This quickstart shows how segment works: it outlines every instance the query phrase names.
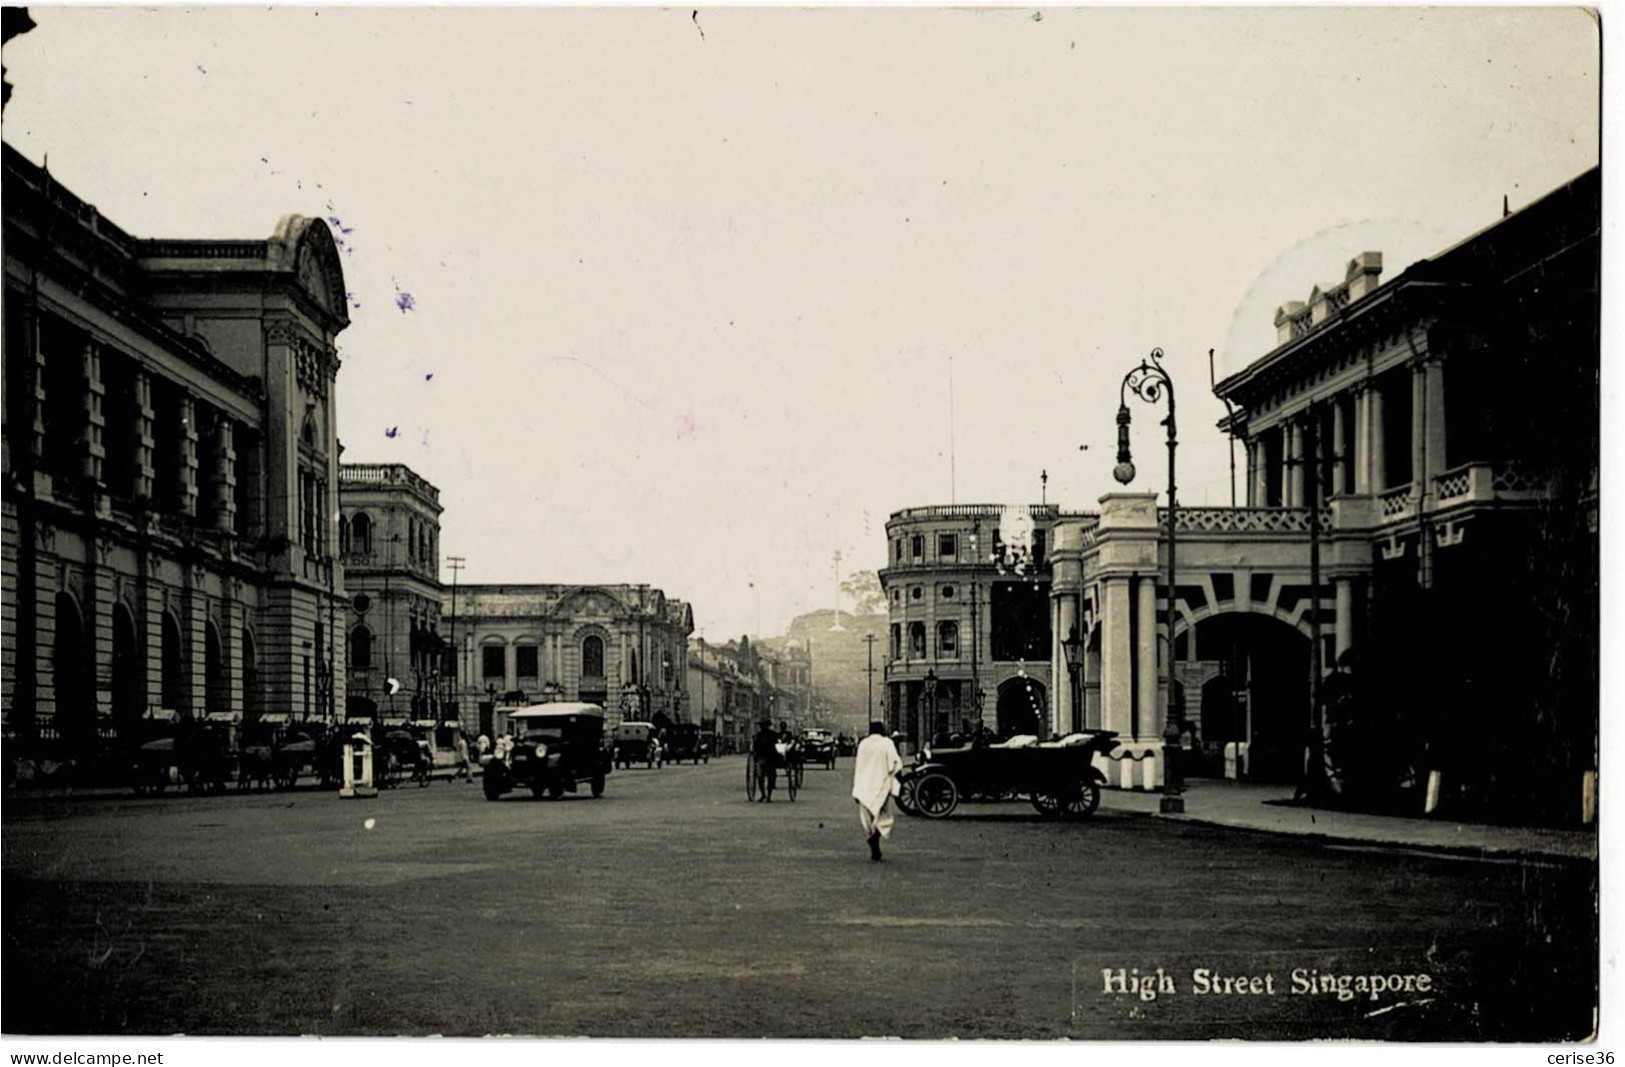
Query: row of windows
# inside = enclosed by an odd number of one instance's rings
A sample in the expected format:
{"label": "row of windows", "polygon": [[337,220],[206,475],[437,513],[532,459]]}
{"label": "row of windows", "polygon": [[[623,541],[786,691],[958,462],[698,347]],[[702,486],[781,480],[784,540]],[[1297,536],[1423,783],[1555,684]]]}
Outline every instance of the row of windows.
{"label": "row of windows", "polygon": [[[907,538],[897,538],[894,543],[894,562],[901,563],[905,561],[905,543],[908,549],[908,557],[915,561],[923,561],[925,554],[926,534],[914,534]],[[937,559],[951,562],[957,560],[958,540],[957,534],[939,533],[937,537]]]}
{"label": "row of windows", "polygon": [[[350,516],[340,515],[340,552],[346,555],[370,555],[374,549],[375,522],[367,512],[359,511]],[[408,560],[431,562],[438,558],[438,531],[428,523],[409,518],[407,535],[405,541]]]}
{"label": "row of windows", "polygon": [[[950,600],[955,598],[957,591],[954,585],[948,584],[940,587],[940,594],[943,599]],[[923,599],[923,586],[914,586],[909,590],[910,600],[919,601]],[[899,588],[893,590],[892,597],[893,603],[901,603],[903,591]]]}
{"label": "row of windows", "polygon": [[[936,625],[936,658],[957,658],[959,651],[958,624],[952,621],[944,621]],[[927,658],[927,638],[926,627],[923,622],[912,622],[908,626],[909,644],[909,658]],[[895,623],[890,626],[892,659],[903,659],[902,626]]]}
{"label": "row of windows", "polygon": [[[582,677],[604,677],[604,640],[596,635],[590,635],[581,642]],[[500,679],[506,676],[506,645],[487,645],[482,647],[482,677],[486,679]],[[539,647],[535,645],[515,645],[515,673],[517,677],[526,678],[539,677]]]}

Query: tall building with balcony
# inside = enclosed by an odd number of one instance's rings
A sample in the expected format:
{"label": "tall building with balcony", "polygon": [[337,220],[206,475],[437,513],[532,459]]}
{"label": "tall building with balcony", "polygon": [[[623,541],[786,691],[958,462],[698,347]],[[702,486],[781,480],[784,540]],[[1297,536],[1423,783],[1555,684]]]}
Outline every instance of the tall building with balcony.
{"label": "tall building with balcony", "polygon": [[[1371,722],[1380,717],[1394,767],[1438,771],[1456,796],[1515,797],[1526,808],[1550,801],[1577,812],[1582,777],[1595,766],[1598,668],[1599,172],[1595,170],[1386,282],[1377,253],[1356,255],[1339,283],[1279,309],[1277,346],[1215,387],[1236,409],[1222,425],[1247,449],[1248,507],[1178,509],[1172,674],[1194,768],[1218,772],[1226,745],[1241,746],[1254,777],[1293,781],[1303,774],[1311,735],[1313,671],[1346,671]],[[1052,553],[1056,648],[1075,625],[1085,641],[1078,698],[1062,693],[1060,722],[1119,730],[1126,742],[1116,781],[1149,787],[1160,781],[1169,646],[1162,613],[1167,603],[1168,514],[1150,493],[1102,497],[1100,518],[1057,526]]]}
{"label": "tall building with balcony", "polygon": [[499,700],[518,702],[581,701],[603,705],[612,724],[626,719],[676,722],[692,716],[687,687],[688,636],[695,629],[690,605],[647,585],[572,585],[470,584],[460,587],[454,616],[447,596],[443,626],[455,628],[459,647],[456,653],[464,727],[490,733],[489,707]]}
{"label": "tall building with balcony", "polygon": [[440,502],[438,489],[403,464],[344,464],[340,470],[340,513],[338,531],[349,596],[343,619],[348,639],[348,714],[386,719],[439,719],[443,714],[455,718],[444,654],[449,635],[442,633],[441,616],[444,591],[439,579]]}
{"label": "tall building with balcony", "polygon": [[3,664],[0,698],[14,753],[85,762],[142,738],[145,718],[330,717],[343,705],[343,636],[329,623],[346,590],[330,533],[338,505],[335,338],[348,324],[344,277],[332,236],[321,220],[285,215],[268,238],[249,240],[146,240],[129,235],[8,145],[4,149],[4,345]]}
{"label": "tall building with balcony", "polygon": [[884,673],[887,726],[918,747],[937,734],[969,731],[982,722],[1001,735],[1048,733],[1051,720],[1051,610],[1048,532],[1058,521],[1071,515],[1054,506],[941,505],[906,509],[893,514],[887,522],[888,565],[879,572],[889,611]]}

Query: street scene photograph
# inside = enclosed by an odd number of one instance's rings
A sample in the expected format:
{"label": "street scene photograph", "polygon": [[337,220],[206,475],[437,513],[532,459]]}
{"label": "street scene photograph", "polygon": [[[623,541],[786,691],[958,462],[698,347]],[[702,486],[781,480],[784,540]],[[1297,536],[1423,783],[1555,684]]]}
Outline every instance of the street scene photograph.
{"label": "street scene photograph", "polygon": [[[3,523],[0,527],[0,1035],[59,1064],[177,1065],[287,1038],[391,1039],[282,1046],[279,1055],[547,1055],[546,1046],[432,1045],[423,1038],[555,1038],[773,1041],[762,1052],[885,1037],[890,1055],[960,1041],[1204,1043],[1360,1042],[1609,1047],[1600,849],[1604,208],[1601,14],[1581,7],[623,8],[3,7]],[[181,1054],[182,1059],[74,1060],[71,1050]]]}

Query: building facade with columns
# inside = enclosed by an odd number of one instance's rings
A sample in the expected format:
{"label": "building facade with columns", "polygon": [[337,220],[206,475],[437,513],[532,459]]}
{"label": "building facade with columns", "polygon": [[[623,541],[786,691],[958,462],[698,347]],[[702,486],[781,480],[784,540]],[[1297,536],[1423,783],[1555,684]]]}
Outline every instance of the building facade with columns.
{"label": "building facade with columns", "polygon": [[332,236],[321,220],[286,215],[269,238],[253,240],[144,240],[127,234],[8,145],[4,148],[5,343],[3,685],[5,725],[21,755],[110,752],[141,737],[143,718],[329,717],[344,704],[343,635],[330,624],[345,585],[332,534],[338,506],[335,337],[348,325],[344,279]]}
{"label": "building facade with columns", "polygon": [[450,675],[444,670],[449,634],[442,634],[441,615],[445,591],[439,580],[440,491],[403,464],[344,464],[340,470],[339,542],[350,596],[343,619],[348,639],[348,714],[388,719],[437,719],[451,711]]}
{"label": "building facade with columns", "polygon": [[[1463,795],[1529,798],[1551,789],[1579,798],[1581,777],[1595,766],[1598,665],[1597,535],[1600,179],[1595,170],[1390,280],[1381,280],[1381,255],[1363,252],[1349,262],[1343,280],[1277,312],[1278,346],[1215,387],[1236,409],[1222,425],[1247,449],[1248,499],[1246,508],[1178,508],[1173,677],[1194,768],[1219,773],[1225,744],[1246,746],[1254,776],[1292,782],[1302,773],[1311,732],[1314,671],[1346,673],[1399,768],[1439,771]],[[1057,525],[1051,550],[1056,652],[1075,623],[1086,641],[1081,684],[1056,702],[1060,721],[1122,732],[1129,765],[1113,768],[1121,784],[1158,784],[1166,682],[1167,512],[1150,493],[1103,497],[1099,518]]]}
{"label": "building facade with columns", "polygon": [[936,735],[973,730],[980,721],[1002,736],[1050,732],[1052,699],[1049,532],[1059,520],[1083,516],[1052,506],[940,505],[896,511],[887,521],[888,565],[878,573],[890,612],[884,661],[884,699],[887,726],[917,747]]}
{"label": "building facade with columns", "polygon": [[442,606],[442,627],[454,627],[461,647],[457,656],[464,727],[489,734],[491,723],[477,721],[473,708],[498,702],[581,701],[603,705],[611,723],[662,716],[674,722],[691,714],[687,689],[688,638],[694,629],[690,605],[648,585],[574,585],[470,584],[459,589],[455,616],[448,596]]}

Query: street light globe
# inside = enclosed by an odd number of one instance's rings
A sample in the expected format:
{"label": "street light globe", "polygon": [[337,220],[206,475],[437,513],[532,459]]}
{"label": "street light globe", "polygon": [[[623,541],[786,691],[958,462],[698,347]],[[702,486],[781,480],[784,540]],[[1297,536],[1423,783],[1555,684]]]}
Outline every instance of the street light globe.
{"label": "street light globe", "polygon": [[1130,460],[1118,463],[1114,468],[1113,476],[1120,484],[1127,485],[1132,482],[1136,474],[1136,468]]}

